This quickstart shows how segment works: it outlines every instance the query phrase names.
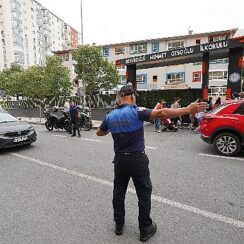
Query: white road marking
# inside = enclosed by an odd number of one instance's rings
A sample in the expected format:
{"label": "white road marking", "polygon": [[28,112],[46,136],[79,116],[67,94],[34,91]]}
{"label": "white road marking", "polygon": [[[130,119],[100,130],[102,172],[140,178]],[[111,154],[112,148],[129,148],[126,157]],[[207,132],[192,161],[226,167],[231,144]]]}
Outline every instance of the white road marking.
{"label": "white road marking", "polygon": [[158,148],[155,147],[147,146],[144,148],[149,149],[156,150]]}
{"label": "white road marking", "polygon": [[53,137],[57,137],[66,138],[68,136],[60,135],[50,135]]}
{"label": "white road marking", "polygon": [[[160,197],[161,196],[152,195],[152,200],[168,205],[187,211],[193,213],[203,216],[210,219],[228,224],[232,225],[239,228],[244,228],[244,222],[231,218],[211,212],[204,210],[199,209],[192,206],[180,203],[175,201]],[[113,183],[102,179],[96,178],[96,177],[81,173],[71,170],[55,165],[36,159],[25,156],[20,154],[14,153],[9,153],[12,155],[16,157],[30,161],[50,168],[64,172],[73,176],[75,176],[92,181],[98,183],[111,187],[113,187]],[[131,188],[128,188],[128,192],[133,193],[131,194],[136,194],[135,190]]]}
{"label": "white road marking", "polygon": [[[100,142],[104,142],[101,140],[86,138],[82,138],[82,137],[78,139],[85,141]],[[68,136],[60,135],[50,135],[54,137],[68,138]]]}
{"label": "white road marking", "polygon": [[219,155],[215,155],[209,154],[199,153],[199,156],[211,157],[216,158],[220,158],[224,159],[233,160],[244,161],[244,158],[232,157],[223,156]]}
{"label": "white road marking", "polygon": [[99,142],[104,142],[102,140],[92,139],[86,138],[82,138],[82,137],[79,139],[86,141]]}

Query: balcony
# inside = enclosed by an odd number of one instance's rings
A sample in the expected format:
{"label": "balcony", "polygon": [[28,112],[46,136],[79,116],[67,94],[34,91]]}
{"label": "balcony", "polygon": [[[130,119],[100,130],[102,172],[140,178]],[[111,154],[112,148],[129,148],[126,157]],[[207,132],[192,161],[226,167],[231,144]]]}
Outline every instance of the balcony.
{"label": "balcony", "polygon": [[13,16],[12,15],[12,19],[22,25],[22,20],[20,18]]}
{"label": "balcony", "polygon": [[20,7],[15,6],[11,8],[11,12],[17,13],[17,14],[21,15]]}

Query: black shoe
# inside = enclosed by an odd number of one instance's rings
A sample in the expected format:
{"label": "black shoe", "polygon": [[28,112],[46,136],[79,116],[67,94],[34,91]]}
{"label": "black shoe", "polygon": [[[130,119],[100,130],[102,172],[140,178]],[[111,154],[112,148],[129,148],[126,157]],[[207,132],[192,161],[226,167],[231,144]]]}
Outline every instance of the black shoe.
{"label": "black shoe", "polygon": [[146,229],[147,230],[141,231],[140,237],[140,241],[142,242],[145,242],[151,238],[149,237],[151,237],[155,234],[157,230],[157,226],[155,222],[152,222],[151,226]]}
{"label": "black shoe", "polygon": [[81,135],[78,135],[78,137],[81,137]]}
{"label": "black shoe", "polygon": [[77,135],[71,135],[71,137],[75,137]]}
{"label": "black shoe", "polygon": [[115,234],[118,235],[118,236],[123,234],[123,230],[124,224],[116,224],[115,230]]}

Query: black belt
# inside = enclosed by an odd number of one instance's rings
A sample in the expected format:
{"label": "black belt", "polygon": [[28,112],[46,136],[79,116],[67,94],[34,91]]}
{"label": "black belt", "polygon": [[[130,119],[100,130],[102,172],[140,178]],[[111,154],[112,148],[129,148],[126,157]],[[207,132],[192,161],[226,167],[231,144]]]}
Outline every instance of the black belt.
{"label": "black belt", "polygon": [[137,151],[133,152],[117,152],[114,154],[118,155],[122,156],[120,155],[127,156],[131,156],[145,154],[145,151]]}

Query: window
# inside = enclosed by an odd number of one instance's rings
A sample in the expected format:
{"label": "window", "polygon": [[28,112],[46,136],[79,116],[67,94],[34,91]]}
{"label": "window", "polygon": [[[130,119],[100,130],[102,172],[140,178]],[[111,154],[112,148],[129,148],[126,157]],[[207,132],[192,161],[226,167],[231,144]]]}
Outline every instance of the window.
{"label": "window", "polygon": [[244,115],[244,103],[240,104],[240,106],[236,109],[237,110],[233,113],[236,114]]}
{"label": "window", "polygon": [[65,53],[58,55],[61,57],[62,61],[69,61],[69,53]]}
{"label": "window", "polygon": [[136,82],[139,83],[147,83],[147,75],[145,74],[139,74],[141,75],[137,75],[136,78]]}
{"label": "window", "polygon": [[230,37],[227,35],[218,35],[216,36],[209,36],[208,38],[209,42],[214,42],[224,40],[226,40]]}
{"label": "window", "polygon": [[212,97],[221,97],[226,96],[226,94],[227,88],[225,87],[213,87],[209,89],[209,96]]}
{"label": "window", "polygon": [[209,64],[224,64],[229,62],[229,59],[228,58],[225,58],[221,59],[211,60],[210,59]]}
{"label": "window", "polygon": [[166,75],[167,78],[165,84],[177,84],[185,82],[185,73],[183,72],[179,72],[181,73],[167,73],[167,77]]}
{"label": "window", "polygon": [[201,43],[201,39],[197,39],[196,41],[196,45],[200,45]]}
{"label": "window", "polygon": [[198,72],[193,72],[193,80],[191,81],[196,82],[201,82],[201,71],[196,71]]}
{"label": "window", "polygon": [[159,52],[159,42],[153,42],[152,45],[152,53],[157,52]]}
{"label": "window", "polygon": [[69,61],[69,53],[65,53],[64,55],[64,59],[65,61]]}
{"label": "window", "polygon": [[109,55],[109,48],[103,48],[103,57],[108,57]]}
{"label": "window", "polygon": [[209,71],[209,80],[227,80],[227,78],[228,72],[226,71],[220,70],[222,71]]}
{"label": "window", "polygon": [[146,53],[147,51],[147,44],[145,43],[141,44],[137,44],[133,45],[130,46],[131,52],[131,54],[133,54]]}
{"label": "window", "polygon": [[154,75],[153,78],[153,82],[157,82],[157,77],[158,79],[157,75]]}
{"label": "window", "polygon": [[125,47],[115,47],[115,55],[126,54],[127,52],[127,48]]}
{"label": "window", "polygon": [[127,80],[125,75],[120,75],[120,83],[122,84],[126,84]]}
{"label": "window", "polygon": [[119,64],[121,65],[116,65],[117,70],[125,70],[125,65],[123,64]]}
{"label": "window", "polygon": [[168,50],[171,50],[185,47],[185,45],[184,41],[174,41],[172,42],[168,42],[167,47],[168,45]]}

